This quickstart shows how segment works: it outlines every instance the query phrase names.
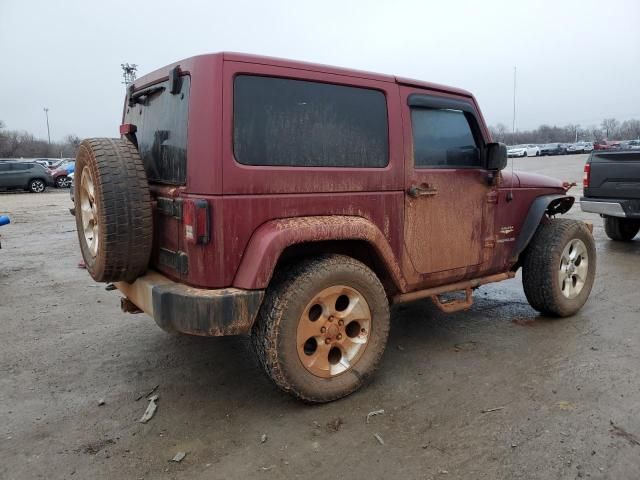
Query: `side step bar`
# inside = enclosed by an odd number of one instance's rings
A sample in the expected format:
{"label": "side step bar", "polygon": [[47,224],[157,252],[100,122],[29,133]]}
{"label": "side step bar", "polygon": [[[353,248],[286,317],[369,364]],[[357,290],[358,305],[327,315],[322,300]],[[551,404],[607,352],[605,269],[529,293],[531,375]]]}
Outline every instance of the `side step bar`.
{"label": "side step bar", "polygon": [[[507,272],[488,276],[437,287],[396,295],[392,301],[393,304],[402,303],[430,297],[434,304],[443,311],[449,313],[467,309],[471,307],[473,303],[472,290],[482,285],[509,279],[515,277],[515,272]],[[446,302],[441,297],[442,294],[455,292],[464,291],[465,295],[465,299],[458,299]]]}

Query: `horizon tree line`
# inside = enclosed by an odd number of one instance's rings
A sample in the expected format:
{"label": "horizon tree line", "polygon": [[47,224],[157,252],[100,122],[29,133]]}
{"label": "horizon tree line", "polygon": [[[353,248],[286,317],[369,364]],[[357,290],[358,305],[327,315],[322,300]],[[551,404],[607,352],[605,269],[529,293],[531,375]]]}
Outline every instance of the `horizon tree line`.
{"label": "horizon tree line", "polygon": [[631,140],[640,139],[640,120],[633,119],[620,122],[614,118],[605,118],[599,126],[595,125],[583,128],[578,125],[569,124],[561,127],[544,124],[535,129],[512,132],[502,122],[488,128],[494,140],[505,143],[509,145],[524,144],[573,143],[579,141],[620,140]]}
{"label": "horizon tree line", "polygon": [[[600,124],[582,128],[578,125],[554,126],[543,124],[536,129],[511,132],[506,125],[499,123],[494,126],[489,126],[489,130],[494,140],[511,145],[519,144],[570,143],[577,141],[620,140],[627,140],[640,139],[640,120],[633,119],[620,122],[614,118],[606,118]],[[0,119],[0,158],[49,158],[74,157],[81,140],[76,134],[67,134],[62,141],[49,143],[45,140],[37,138],[27,131],[7,130],[4,122]]]}

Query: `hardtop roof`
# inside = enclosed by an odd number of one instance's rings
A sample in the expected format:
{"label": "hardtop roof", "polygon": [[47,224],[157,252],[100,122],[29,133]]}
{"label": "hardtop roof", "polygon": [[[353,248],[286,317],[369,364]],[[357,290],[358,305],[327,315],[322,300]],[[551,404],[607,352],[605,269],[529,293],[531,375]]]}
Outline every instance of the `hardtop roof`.
{"label": "hardtop roof", "polygon": [[386,82],[392,82],[402,85],[428,89],[446,93],[461,95],[473,98],[472,94],[467,90],[429,82],[402,77],[359,70],[301,61],[234,52],[217,52],[190,57],[158,69],[138,78],[135,82],[136,89],[168,77],[169,70],[179,64],[183,70],[190,71],[200,64],[207,64],[214,63],[220,60],[258,64],[276,66],[280,67],[341,75]]}

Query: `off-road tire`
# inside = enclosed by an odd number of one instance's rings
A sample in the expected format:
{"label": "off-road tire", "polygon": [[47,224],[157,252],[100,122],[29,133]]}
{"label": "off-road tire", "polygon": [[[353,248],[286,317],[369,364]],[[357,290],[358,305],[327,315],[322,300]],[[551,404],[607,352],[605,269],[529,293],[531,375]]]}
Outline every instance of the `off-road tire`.
{"label": "off-road tire", "polygon": [[33,193],[41,193],[45,191],[46,189],[46,183],[44,180],[35,178],[29,181],[29,185],[28,190]]}
{"label": "off-road tire", "polygon": [[[308,403],[321,403],[336,400],[357,390],[371,379],[380,362],[386,345],[390,324],[389,304],[384,288],[375,273],[362,263],[348,256],[333,254],[327,254],[303,260],[283,268],[276,272],[267,291],[252,332],[252,343],[258,359],[267,374],[280,389]],[[350,369],[338,375],[327,378],[316,376],[304,368],[298,356],[296,342],[296,332],[300,318],[305,308],[317,292],[334,285],[345,285],[358,290],[368,303],[372,319],[370,337],[364,353]]]}
{"label": "off-road tire", "polygon": [[604,219],[604,229],[607,236],[611,239],[617,241],[631,241],[640,230],[640,220],[605,216]]}
{"label": "off-road tire", "polygon": [[[524,253],[522,279],[525,295],[530,305],[539,312],[548,316],[565,317],[575,314],[585,303],[589,295],[594,282],[596,267],[596,254],[593,236],[584,223],[578,221],[566,219],[552,219],[545,223],[541,223]],[[564,296],[561,291],[560,281],[558,275],[562,253],[566,245],[574,239],[580,239],[586,247],[588,256],[588,269],[584,285],[578,295],[571,299]]]}
{"label": "off-road tire", "polygon": [[[126,139],[93,138],[84,140],[79,147],[76,158],[76,170],[74,186],[74,196],[76,204],[76,224],[81,250],[87,269],[94,280],[100,282],[126,281],[132,282],[146,271],[151,253],[153,228],[152,221],[152,208],[149,187],[142,161],[135,146]],[[82,198],[81,193],[84,168],[89,170],[95,184],[95,203],[99,225],[98,248],[95,258],[91,253],[83,233],[81,204]]]}

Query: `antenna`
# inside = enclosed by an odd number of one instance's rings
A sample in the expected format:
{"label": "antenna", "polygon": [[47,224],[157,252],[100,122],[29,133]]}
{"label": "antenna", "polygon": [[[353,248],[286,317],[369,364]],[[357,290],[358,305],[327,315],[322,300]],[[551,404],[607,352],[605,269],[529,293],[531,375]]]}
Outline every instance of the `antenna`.
{"label": "antenna", "polygon": [[[515,136],[516,114],[516,75],[517,71],[516,66],[514,66],[513,81],[513,107],[512,130],[512,136],[514,142],[515,140]],[[511,181],[510,190],[507,196],[507,201],[513,200],[513,195],[514,173],[514,167],[515,157],[512,157],[511,166]]]}
{"label": "antenna", "polygon": [[513,108],[512,129],[512,133],[514,133],[515,135],[516,116],[516,77],[517,71],[516,66],[514,66],[513,79]]}

